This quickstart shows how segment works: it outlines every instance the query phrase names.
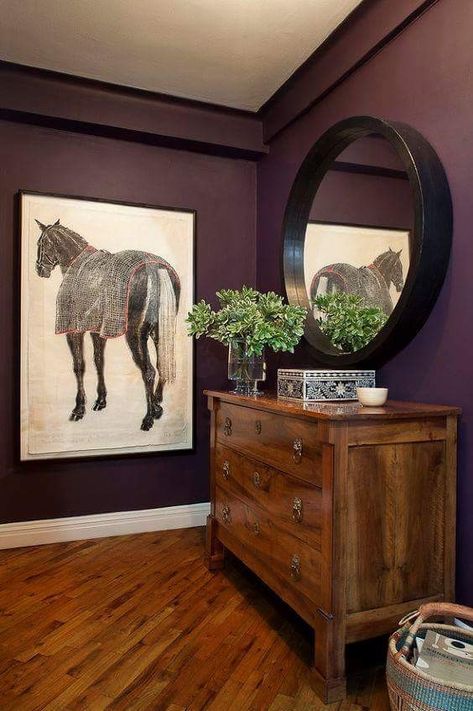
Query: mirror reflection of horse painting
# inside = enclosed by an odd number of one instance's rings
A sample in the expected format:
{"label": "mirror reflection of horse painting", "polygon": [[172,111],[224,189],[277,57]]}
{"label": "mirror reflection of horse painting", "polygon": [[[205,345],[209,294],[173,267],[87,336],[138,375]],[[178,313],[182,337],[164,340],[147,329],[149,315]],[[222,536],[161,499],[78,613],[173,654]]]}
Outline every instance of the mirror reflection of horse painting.
{"label": "mirror reflection of horse painting", "polygon": [[372,264],[358,268],[348,263],[334,263],[320,269],[314,276],[311,283],[310,296],[312,302],[318,294],[339,291],[354,294],[362,297],[366,306],[371,307],[380,307],[388,317],[392,313],[394,306],[390,291],[391,282],[399,294],[403,290],[404,284],[403,270],[400,257],[402,250],[398,252],[389,249],[375,258]]}
{"label": "mirror reflection of horse painting", "polygon": [[[84,417],[86,400],[84,385],[84,333],[90,332],[93,345],[94,359],[98,378],[97,397],[93,405],[95,411],[103,410],[107,403],[107,393],[104,376],[104,353],[107,339],[124,335],[135,363],[141,371],[146,395],[146,412],[140,428],[146,432],[162,414],[163,391],[166,382],[172,382],[176,377],[175,346],[176,319],[179,305],[180,283],[178,275],[168,262],[153,254],[135,250],[127,250],[113,253],[95,248],[73,230],[61,225],[59,219],[55,224],[47,226],[36,220],[41,232],[37,245],[36,273],[41,277],[49,278],[53,269],[58,265],[63,275],[56,302],[56,334],[65,334],[72,357],[77,386],[75,406],[68,419],[78,421]],[[150,338],[154,341],[157,357],[156,363],[158,378],[156,386],[156,370],[150,359],[148,344]]]}

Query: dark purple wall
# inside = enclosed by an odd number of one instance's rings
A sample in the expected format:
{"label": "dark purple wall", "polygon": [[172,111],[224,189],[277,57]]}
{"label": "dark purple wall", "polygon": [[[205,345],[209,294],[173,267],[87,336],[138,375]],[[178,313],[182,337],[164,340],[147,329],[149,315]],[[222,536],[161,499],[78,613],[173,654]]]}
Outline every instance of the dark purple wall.
{"label": "dark purple wall", "polygon": [[[281,290],[281,227],[285,205],[296,171],[313,142],[333,123],[352,114],[370,114],[411,123],[431,141],[444,164],[451,184],[455,215],[454,246],[449,274],[431,318],[414,341],[378,374],[381,381],[390,386],[393,397],[458,404],[465,408],[460,433],[459,491],[459,598],[473,603],[473,455],[470,441],[473,424],[472,386],[473,306],[470,287],[473,258],[471,186],[473,173],[471,62],[472,0],[370,0],[362,4],[351,20],[261,113],[271,152],[258,166],[258,185],[253,162],[211,156],[204,152],[256,158],[264,154],[260,118],[240,112],[219,111],[85,82],[77,82],[3,67],[0,78],[0,117],[62,127],[62,131],[0,121],[0,310],[2,331],[0,364],[0,522],[154,507],[203,501],[208,499],[208,417],[201,388],[225,386],[225,354],[221,346],[198,342],[195,385],[197,409],[196,450],[190,453],[66,462],[18,463],[18,244],[15,193],[21,188],[197,209],[197,297],[212,298],[219,286],[236,287],[258,280],[259,288]],[[312,357],[301,347],[290,363],[313,365]],[[201,154],[155,147],[142,142],[193,148]],[[104,134],[120,136],[136,142],[97,137]],[[381,49],[378,45],[388,35],[392,40]],[[259,223],[256,242],[255,215]]]}
{"label": "dark purple wall", "polygon": [[[473,299],[470,294],[473,259],[473,201],[470,194],[473,181],[473,132],[470,125],[473,112],[473,94],[471,88],[471,37],[473,33],[473,3],[469,0],[440,0],[303,116],[271,141],[270,154],[258,164],[258,239],[257,284],[260,289],[282,290],[281,265],[281,230],[284,211],[290,188],[300,164],[315,140],[335,122],[352,115],[369,114],[410,123],[430,141],[440,156],[449,178],[453,201],[455,226],[450,269],[439,299],[426,325],[408,347],[379,372],[379,381],[390,387],[391,397],[459,405],[464,409],[460,430],[459,464],[458,583],[458,598],[473,605],[473,453],[471,441],[473,430]],[[303,75],[291,92],[309,102],[313,94],[313,82]],[[315,363],[301,347],[294,363],[311,365]],[[270,118],[272,127],[282,125],[273,104]],[[376,2],[375,9],[386,6],[386,12],[398,3]],[[281,105],[282,118],[287,119],[288,105],[284,100]],[[342,38],[350,55],[350,31]],[[419,501],[419,516],[423,513]]]}
{"label": "dark purple wall", "polygon": [[201,341],[197,344],[195,391],[196,403],[196,452],[107,459],[18,463],[18,292],[19,288],[17,216],[15,208],[15,195],[19,189],[55,192],[194,209],[197,213],[197,259],[196,298],[212,299],[221,286],[237,288],[243,283],[255,284],[255,163],[208,156],[0,121],[0,225],[1,247],[0,311],[1,316],[0,429],[0,522],[4,522],[186,504],[208,500],[208,414],[202,392],[204,387],[225,386],[225,354],[222,346]]}
{"label": "dark purple wall", "polygon": [[372,135],[357,140],[340,153],[333,165],[336,169],[327,172],[320,185],[310,213],[310,219],[323,221],[405,229],[411,229],[413,225],[414,209],[412,194],[407,174],[401,161],[392,145],[383,137]]}
{"label": "dark purple wall", "polygon": [[376,175],[359,174],[341,171],[330,171],[321,183],[311,210],[310,219],[324,221],[403,229],[412,229],[414,213],[411,189],[407,180]]}
{"label": "dark purple wall", "polygon": [[405,168],[400,157],[393,146],[383,137],[376,134],[371,134],[361,138],[347,146],[337,157],[337,161],[345,162],[362,166],[370,166],[376,168],[383,168],[405,172]]}
{"label": "dark purple wall", "polygon": [[[363,0],[347,20],[326,41],[269,100],[259,112],[264,118],[264,139],[269,141],[299,114],[317,102],[322,102],[332,87],[336,86],[367,57],[377,52],[380,45],[387,36],[393,36],[402,31],[407,21],[416,17],[424,11],[425,7],[438,0]],[[386,77],[386,84],[395,77]]]}
{"label": "dark purple wall", "polygon": [[257,157],[269,150],[263,145],[261,120],[250,112],[214,106],[202,103],[104,83],[16,65],[0,61],[0,117],[26,120],[99,135],[133,137],[150,144],[175,147],[179,143],[196,150],[214,153]]}

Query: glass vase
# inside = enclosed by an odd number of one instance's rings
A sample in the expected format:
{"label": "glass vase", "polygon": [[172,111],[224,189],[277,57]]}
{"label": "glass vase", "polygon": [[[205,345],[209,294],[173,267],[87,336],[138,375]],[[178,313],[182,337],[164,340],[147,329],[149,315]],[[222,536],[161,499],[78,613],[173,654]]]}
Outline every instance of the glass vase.
{"label": "glass vase", "polygon": [[238,339],[233,341],[229,346],[228,361],[228,379],[234,382],[234,388],[231,392],[241,395],[258,395],[262,393],[258,389],[258,383],[266,379],[266,366],[264,358],[264,352],[260,355],[249,354],[246,342]]}

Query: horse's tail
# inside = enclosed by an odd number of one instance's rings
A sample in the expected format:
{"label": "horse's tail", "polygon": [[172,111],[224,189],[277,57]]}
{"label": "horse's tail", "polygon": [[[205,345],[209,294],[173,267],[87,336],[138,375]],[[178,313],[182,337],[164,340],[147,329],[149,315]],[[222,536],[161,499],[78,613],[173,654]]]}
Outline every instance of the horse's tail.
{"label": "horse's tail", "polygon": [[162,379],[168,381],[174,381],[176,376],[176,360],[175,349],[176,323],[178,307],[178,295],[169,271],[165,268],[158,268],[159,290],[158,319],[158,341],[157,345],[158,365],[159,374]]}
{"label": "horse's tail", "polygon": [[334,291],[348,292],[352,291],[355,285],[352,282],[358,270],[351,265],[342,263],[336,263],[321,268],[314,276],[311,283],[310,292],[311,298],[314,299],[320,293],[324,293]]}

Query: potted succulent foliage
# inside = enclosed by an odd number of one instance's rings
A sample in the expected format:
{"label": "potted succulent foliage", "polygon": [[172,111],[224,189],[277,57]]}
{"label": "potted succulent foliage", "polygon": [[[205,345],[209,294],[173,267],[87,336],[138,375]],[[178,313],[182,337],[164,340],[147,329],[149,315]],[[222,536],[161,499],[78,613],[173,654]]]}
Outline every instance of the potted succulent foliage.
{"label": "potted succulent foliage", "polygon": [[317,296],[313,301],[313,305],[319,316],[315,319],[320,329],[337,349],[344,353],[350,353],[360,350],[374,338],[386,322],[387,316],[381,308],[366,305],[362,297],[355,294],[340,292],[333,292]]}
{"label": "potted succulent foliage", "polygon": [[241,290],[220,290],[216,295],[220,305],[219,310],[214,311],[210,305],[203,300],[194,305],[187,318],[189,336],[207,336],[229,346],[228,379],[236,381],[234,392],[241,394],[258,394],[258,381],[265,380],[265,370],[264,355],[265,348],[270,348],[274,351],[286,351],[293,352],[303,334],[306,315],[306,308],[285,304],[282,297],[273,292],[262,293],[244,285]]}

